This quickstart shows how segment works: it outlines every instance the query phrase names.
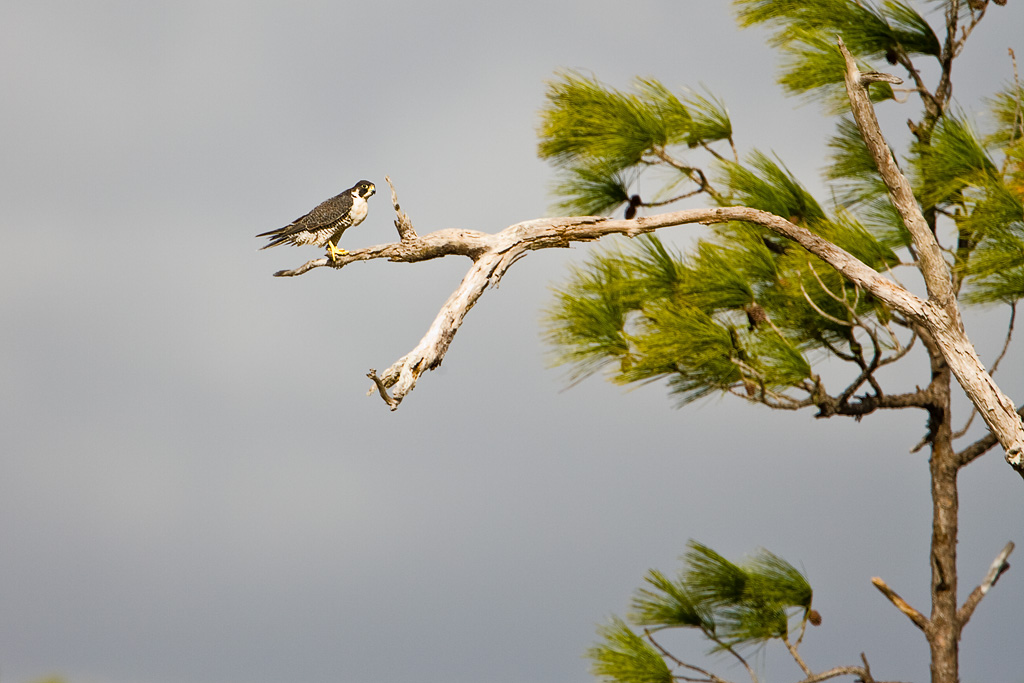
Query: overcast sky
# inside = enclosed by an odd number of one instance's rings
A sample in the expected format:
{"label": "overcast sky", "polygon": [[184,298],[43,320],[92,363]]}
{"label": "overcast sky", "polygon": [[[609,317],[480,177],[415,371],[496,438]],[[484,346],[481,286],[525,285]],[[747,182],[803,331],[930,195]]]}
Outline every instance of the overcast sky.
{"label": "overcast sky", "polygon": [[[414,265],[374,262],[282,280],[270,275],[320,254],[313,246],[259,251],[255,234],[279,227],[363,177],[378,183],[368,219],[341,243],[356,248],[395,240],[384,175],[390,174],[419,233],[459,226],[491,232],[549,213],[551,170],[536,158],[536,129],[546,81],[560,68],[581,68],[621,88],[635,75],[658,77],[672,88],[707,86],[730,106],[739,147],[775,151],[816,190],[831,124],[817,107],[782,98],[774,84],[776,59],[760,31],[738,31],[727,1],[541,2],[162,2],[5,0],[0,7],[0,449],[0,678],[13,683],[59,674],[71,683],[581,682],[591,680],[583,653],[608,615],[622,613],[648,567],[673,572],[689,538],[699,539],[735,559],[763,545],[806,571],[825,622],[802,646],[812,668],[857,664],[865,651],[877,677],[926,680],[928,652],[921,634],[869,584],[878,575],[924,612],[928,609],[930,507],[925,453],[908,454],[924,433],[923,415],[897,412],[853,422],[771,412],[719,398],[677,411],[660,384],[628,392],[595,378],[567,391],[564,371],[549,368],[539,323],[553,287],[595,247],[531,253],[473,308],[440,370],[425,375],[396,414],[368,390],[367,369],[384,369],[415,345],[469,264],[455,258]],[[1021,481],[994,451],[962,474],[961,594],[966,595],[1007,540],[1023,542]],[[1024,573],[1016,561],[964,631],[962,680],[1020,681],[1020,654],[1003,648],[1021,628]],[[992,8],[957,67],[956,95],[966,110],[1011,77],[1007,46],[1023,54],[1024,3]],[[1007,311],[969,316],[970,334],[986,360],[999,353]],[[1024,398],[1020,342],[996,379],[1020,403]],[[796,665],[770,650],[755,659],[772,681],[798,680]],[[882,114],[895,139],[917,108],[887,103]],[[905,373],[906,388],[929,381],[920,356]],[[702,661],[703,642],[681,638],[679,653]],[[727,660],[710,659],[723,675],[744,679]]]}

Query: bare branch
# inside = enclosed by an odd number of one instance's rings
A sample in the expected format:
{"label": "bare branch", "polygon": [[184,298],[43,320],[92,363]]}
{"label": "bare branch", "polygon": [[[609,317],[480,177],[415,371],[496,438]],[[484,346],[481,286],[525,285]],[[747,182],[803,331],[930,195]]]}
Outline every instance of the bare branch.
{"label": "bare branch", "polygon": [[476,261],[459,286],[443,306],[426,334],[415,348],[387,369],[379,379],[384,387],[394,387],[391,401],[387,401],[392,411],[396,410],[403,399],[414,387],[423,372],[434,369],[440,365],[454,336],[460,327],[466,315],[482,294],[502,259],[501,253],[489,253]]}
{"label": "bare branch", "polygon": [[[957,466],[961,467],[968,464],[993,448],[999,443],[997,437],[991,431],[987,434],[957,453]],[[1024,404],[1016,412],[1024,420]]]}
{"label": "bare branch", "polygon": [[668,154],[666,150],[661,146],[657,146],[652,150],[656,157],[666,164],[674,168],[684,174],[693,182],[698,185],[698,192],[706,192],[711,196],[717,200],[722,200],[722,195],[713,188],[710,184],[705,173],[699,168],[686,165]]}
{"label": "bare branch", "polygon": [[865,74],[861,72],[840,38],[838,44],[847,64],[846,85],[851,103],[851,109],[862,136],[888,189],[891,201],[899,213],[911,236],[921,265],[921,269],[930,298],[937,301],[943,308],[956,305],[956,295],[948,268],[935,237],[921,212],[909,182],[899,169],[890,149],[881,132],[867,89],[868,83],[883,79],[884,74]]}
{"label": "bare branch", "polygon": [[958,28],[960,0],[950,0],[946,4],[945,18],[946,34],[939,58],[941,72],[938,85],[935,90],[935,99],[937,111],[928,110],[932,125],[942,115],[951,95],[952,87],[952,65],[957,51],[956,40]]}
{"label": "bare branch", "polygon": [[[674,656],[659,643],[654,637],[650,629],[644,629],[644,635],[648,640],[664,657],[672,662],[678,667],[684,668],[702,675],[706,678],[702,679],[696,679],[684,676],[676,676],[680,679],[686,681],[706,681],[712,683],[729,683],[728,681],[700,667],[686,663]],[[757,683],[756,677],[753,677],[753,683]]]}
{"label": "bare branch", "polygon": [[[396,410],[399,404],[388,393],[387,388],[377,374],[375,369],[370,369],[367,375],[375,384],[375,388],[384,401],[388,404],[392,411]],[[372,393],[375,389],[371,389],[368,393]]]}
{"label": "bare branch", "polygon": [[1011,312],[1006,336],[1002,350],[993,363],[989,371],[990,374],[994,374],[998,369],[999,365],[1006,355],[1012,340],[1012,336],[1014,331],[1016,314],[1016,300],[1010,304]]}
{"label": "bare branch", "polygon": [[801,669],[807,677],[814,677],[813,673],[799,654],[796,646],[790,642],[787,637],[783,637],[783,641],[791,655]]}
{"label": "bare branch", "polygon": [[880,577],[872,577],[872,584],[877,588],[902,612],[917,626],[923,631],[927,629],[929,622],[922,614],[911,606],[885,583]]}
{"label": "bare branch", "polygon": [[384,177],[390,188],[393,207],[396,214],[395,226],[398,231],[400,238],[404,241],[411,239],[415,239],[417,235],[412,225],[411,219],[408,216],[401,208],[398,201],[396,191],[392,182],[389,176]]}
{"label": "bare branch", "polygon": [[[866,81],[840,38],[838,44],[846,63],[845,81],[855,120],[889,193],[890,199],[900,215],[911,236],[929,297],[921,317],[905,312],[914,321],[922,324],[934,338],[943,358],[957,380],[1003,447],[1007,463],[1024,478],[1024,423],[1016,412],[1013,402],[1000,390],[986,370],[965,332],[950,271],[937,241],[921,211],[909,182],[899,169],[882,134],[867,91]],[[943,59],[952,62],[952,37],[948,34]],[[947,30],[951,34],[956,32],[956,16],[947,16]],[[942,101],[946,93],[941,84],[937,96]],[[949,12],[955,15],[955,0]]]}
{"label": "bare branch", "polygon": [[993,561],[985,578],[981,584],[974,589],[957,612],[957,620],[958,628],[962,629],[970,619],[975,609],[982,599],[998,580],[1010,567],[1007,561],[1015,546],[1013,542],[1008,542]]}
{"label": "bare branch", "polygon": [[904,346],[900,345],[899,340],[886,323],[886,328],[896,345],[896,349],[893,355],[883,358],[879,362],[879,366],[884,366],[896,362],[907,354],[914,346],[919,336],[915,330],[908,343]]}
{"label": "bare branch", "polygon": [[[909,56],[901,46],[896,46],[895,53],[898,64],[903,67],[914,82],[915,87],[911,88],[905,89],[906,92],[918,92],[927,112],[933,112],[937,115],[941,108],[934,96],[929,90],[920,73]],[[917,126],[911,125],[912,130]]]}
{"label": "bare branch", "polygon": [[328,267],[340,269],[354,262],[384,258],[391,261],[412,263],[452,255],[460,255],[475,259],[487,251],[494,236],[479,232],[466,230],[449,229],[435,232],[421,237],[415,236],[399,242],[356,250],[338,256],[334,263],[327,258],[313,259],[292,270],[282,270],[274,273],[274,277],[291,277],[301,275],[320,267]]}
{"label": "bare branch", "polygon": [[818,674],[809,675],[798,683],[816,683],[840,676],[847,675],[854,675],[858,676],[860,680],[865,681],[865,683],[873,683],[873,680],[863,667],[853,666],[842,666],[827,670]]}
{"label": "bare branch", "polygon": [[956,57],[962,52],[963,47],[971,33],[985,15],[987,5],[981,5],[980,9],[975,10],[972,4],[971,11],[971,20],[970,24],[961,28],[961,37],[954,42],[953,49],[953,56]]}
{"label": "bare branch", "polygon": [[848,327],[854,327],[852,322],[842,320],[828,314],[815,304],[808,294],[801,281],[800,288],[802,293],[806,301],[812,308],[817,313],[821,316],[837,324]]}
{"label": "bare branch", "polygon": [[807,677],[797,683],[816,683],[840,676],[849,675],[857,676],[858,683],[884,683],[874,679],[865,655],[861,652],[861,658],[864,666],[841,666],[830,669],[817,674],[812,674],[805,669]]}
{"label": "bare branch", "polygon": [[758,683],[758,678],[755,671],[742,655],[734,648],[712,632],[702,629],[706,637],[717,644],[722,650],[731,654],[746,670],[753,683]]}

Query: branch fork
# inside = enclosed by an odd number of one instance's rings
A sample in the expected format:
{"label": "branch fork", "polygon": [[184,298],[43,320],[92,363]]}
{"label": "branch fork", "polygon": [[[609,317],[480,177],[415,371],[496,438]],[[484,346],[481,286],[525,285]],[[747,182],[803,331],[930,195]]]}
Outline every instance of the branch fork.
{"label": "branch fork", "polygon": [[[967,624],[977,606],[1002,575],[1011,568],[1008,559],[1015,546],[1014,542],[1008,542],[998,554],[991,564],[988,572],[983,580],[971,593],[956,613],[955,627],[958,632]],[[903,613],[919,628],[927,634],[933,629],[933,622],[908,603],[879,577],[873,577],[872,583],[897,609]]]}

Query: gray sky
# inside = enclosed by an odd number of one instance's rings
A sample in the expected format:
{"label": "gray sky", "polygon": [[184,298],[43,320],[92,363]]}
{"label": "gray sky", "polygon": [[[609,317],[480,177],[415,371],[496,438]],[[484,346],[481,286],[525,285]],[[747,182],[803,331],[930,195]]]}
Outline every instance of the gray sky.
{"label": "gray sky", "polygon": [[[740,147],[774,150],[815,188],[831,123],[816,108],[781,98],[773,83],[775,59],[759,31],[738,31],[727,2],[374,2],[7,2],[0,6],[0,317],[0,677],[14,683],[56,673],[75,683],[559,682],[591,680],[581,653],[594,641],[594,626],[624,609],[647,568],[673,571],[689,537],[735,558],[764,545],[807,571],[825,624],[809,634],[802,651],[814,669],[856,663],[864,650],[878,677],[925,680],[928,651],[918,631],[869,585],[877,574],[923,611],[927,610],[929,503],[925,454],[907,454],[923,435],[924,417],[913,412],[872,416],[860,423],[775,413],[717,398],[678,412],[658,385],[627,392],[594,379],[566,392],[564,373],[549,368],[538,325],[552,286],[594,247],[536,253],[520,263],[473,309],[441,369],[425,376],[396,414],[366,393],[368,368],[383,369],[414,346],[469,264],[462,258],[413,265],[372,262],[281,281],[270,274],[318,255],[313,247],[259,251],[255,234],[281,226],[364,176],[379,185],[366,223],[346,235],[343,247],[370,246],[396,238],[383,175],[389,174],[420,233],[453,226],[492,231],[548,213],[551,172],[534,154],[545,79],[562,67],[582,68],[621,88],[635,75],[654,76],[675,88],[705,84],[729,105]],[[961,593],[967,595],[1006,540],[1023,541],[1021,483],[994,451],[962,475]],[[1004,650],[1008,630],[1019,631],[1024,574],[1016,566],[981,606],[964,634],[963,680],[1020,680],[1018,655]],[[957,95],[967,110],[1011,76],[1005,48],[1021,46],[1024,4],[992,9],[958,66]],[[987,360],[998,352],[1007,313],[999,310],[970,316],[971,336]],[[1019,403],[1024,395],[1020,342],[998,381]],[[771,650],[756,659],[772,680],[797,680],[796,666]],[[897,139],[911,110],[889,103],[882,116]],[[921,358],[901,381],[926,384],[927,367]],[[679,653],[701,660],[703,643],[682,637]],[[727,676],[744,678],[727,660],[710,660]]]}

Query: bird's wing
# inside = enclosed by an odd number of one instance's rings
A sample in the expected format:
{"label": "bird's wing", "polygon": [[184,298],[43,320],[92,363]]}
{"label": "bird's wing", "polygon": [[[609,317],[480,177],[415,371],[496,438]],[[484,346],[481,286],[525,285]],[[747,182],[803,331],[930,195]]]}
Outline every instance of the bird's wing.
{"label": "bird's wing", "polygon": [[282,238],[304,231],[314,232],[320,229],[327,228],[350,212],[353,205],[351,194],[347,191],[323,202],[306,214],[286,226],[257,236],[274,236]]}

